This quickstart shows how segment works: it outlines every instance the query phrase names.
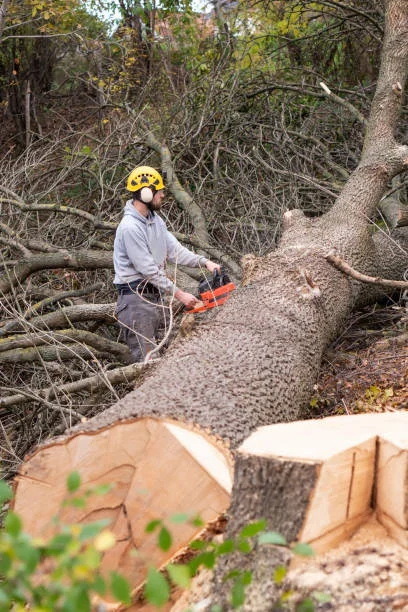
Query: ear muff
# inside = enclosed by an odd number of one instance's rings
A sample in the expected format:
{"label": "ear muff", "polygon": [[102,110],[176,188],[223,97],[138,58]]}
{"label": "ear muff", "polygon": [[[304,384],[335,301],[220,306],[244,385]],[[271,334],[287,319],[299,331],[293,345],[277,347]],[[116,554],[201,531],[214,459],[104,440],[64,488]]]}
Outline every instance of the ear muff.
{"label": "ear muff", "polygon": [[152,202],[154,195],[153,190],[148,187],[143,187],[140,191],[140,198],[142,202],[147,204]]}

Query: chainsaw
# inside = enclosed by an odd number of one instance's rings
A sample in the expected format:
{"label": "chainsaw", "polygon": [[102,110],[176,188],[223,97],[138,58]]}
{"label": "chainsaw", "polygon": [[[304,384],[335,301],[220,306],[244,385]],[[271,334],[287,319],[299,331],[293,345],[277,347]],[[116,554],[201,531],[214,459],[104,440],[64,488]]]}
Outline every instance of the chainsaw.
{"label": "chainsaw", "polygon": [[214,270],[213,275],[211,279],[205,278],[199,283],[197,296],[200,301],[195,307],[187,310],[188,313],[200,313],[215,307],[221,306],[230,296],[231,292],[235,290],[236,286],[230,279],[228,275],[222,271]]}

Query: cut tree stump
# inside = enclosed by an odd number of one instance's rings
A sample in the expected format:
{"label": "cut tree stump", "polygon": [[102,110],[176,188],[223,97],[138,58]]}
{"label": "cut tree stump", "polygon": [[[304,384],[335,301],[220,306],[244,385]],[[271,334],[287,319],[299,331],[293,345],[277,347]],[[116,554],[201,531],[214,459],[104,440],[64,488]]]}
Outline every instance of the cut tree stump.
{"label": "cut tree stump", "polygon": [[[172,421],[143,418],[118,424],[92,434],[84,433],[56,441],[40,449],[24,462],[15,481],[14,509],[22,518],[25,531],[34,536],[48,537],[54,533],[53,517],[58,516],[64,524],[83,523],[107,518],[111,521],[109,527],[116,535],[116,545],[104,554],[102,564],[103,571],[118,571],[128,579],[134,591],[145,581],[148,565],[160,567],[183,550],[202,529],[190,523],[177,524],[170,521],[172,515],[186,513],[192,518],[200,516],[205,523],[213,522],[227,509],[230,497],[232,461],[229,451],[215,437]],[[63,506],[63,502],[68,496],[66,483],[68,475],[77,470],[81,477],[81,486],[76,495],[106,483],[113,486],[106,495],[91,495],[87,500],[85,509]],[[149,521],[161,519],[169,529],[173,540],[169,551],[162,551],[157,543],[157,532],[146,534],[145,529]]]}
{"label": "cut tree stump", "polygon": [[[273,467],[280,489],[275,489],[275,496],[267,487],[257,488],[259,499],[251,511],[251,519],[268,518],[268,527],[284,533],[289,540],[307,542],[318,552],[324,552],[346,539],[375,512],[379,521],[400,544],[408,547],[408,411],[331,417],[318,420],[299,421],[263,427],[254,432],[237,451],[234,486],[237,492],[249,483],[240,482],[241,475],[246,482],[250,477],[256,483],[260,474]],[[286,474],[283,482],[278,474]]]}
{"label": "cut tree stump", "polygon": [[[234,480],[226,534],[229,539],[238,538],[243,527],[255,521],[266,520],[266,530],[280,532],[290,544],[299,541],[309,543],[316,553],[323,553],[347,541],[361,525],[366,525],[369,518],[376,514],[378,519],[399,543],[407,543],[408,467],[407,457],[408,443],[408,412],[394,412],[389,413],[331,417],[319,420],[298,421],[262,427],[249,436],[238,449],[235,456]],[[243,612],[262,612],[273,609],[283,592],[283,587],[274,581],[276,567],[299,563],[299,557],[291,555],[286,547],[259,542],[254,537],[252,554],[248,555],[238,551],[220,558],[215,570],[210,605],[220,605],[224,611],[232,611],[230,590],[231,586],[226,579],[232,570],[251,572],[252,580],[246,589]],[[309,563],[304,560],[304,572]]]}

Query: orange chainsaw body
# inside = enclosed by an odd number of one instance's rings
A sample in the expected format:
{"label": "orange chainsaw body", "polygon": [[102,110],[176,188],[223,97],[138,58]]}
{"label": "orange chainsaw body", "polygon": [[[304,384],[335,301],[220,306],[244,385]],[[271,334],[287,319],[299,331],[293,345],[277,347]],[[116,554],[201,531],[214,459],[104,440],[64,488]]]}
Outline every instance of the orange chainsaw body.
{"label": "orange chainsaw body", "polygon": [[200,299],[202,303],[191,309],[186,310],[189,313],[196,313],[203,312],[212,308],[217,307],[221,305],[229,298],[232,291],[236,289],[234,282],[230,282],[215,289],[209,290],[200,294]]}

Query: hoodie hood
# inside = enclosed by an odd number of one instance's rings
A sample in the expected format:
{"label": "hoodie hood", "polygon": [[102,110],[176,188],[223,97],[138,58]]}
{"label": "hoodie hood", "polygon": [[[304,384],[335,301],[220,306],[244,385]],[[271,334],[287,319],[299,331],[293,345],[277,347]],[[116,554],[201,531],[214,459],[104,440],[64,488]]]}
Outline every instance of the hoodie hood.
{"label": "hoodie hood", "polygon": [[126,203],[124,209],[124,216],[130,216],[134,217],[145,224],[151,223],[154,219],[154,212],[150,211],[147,218],[143,215],[135,208],[133,204],[133,200],[129,199]]}

